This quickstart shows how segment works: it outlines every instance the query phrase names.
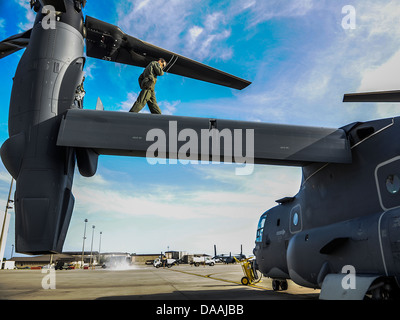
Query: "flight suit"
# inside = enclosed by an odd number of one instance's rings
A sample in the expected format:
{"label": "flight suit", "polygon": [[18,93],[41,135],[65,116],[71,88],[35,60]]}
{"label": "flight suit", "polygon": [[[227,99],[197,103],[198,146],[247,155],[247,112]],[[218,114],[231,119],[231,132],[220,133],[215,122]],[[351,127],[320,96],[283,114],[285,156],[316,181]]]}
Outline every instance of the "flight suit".
{"label": "flight suit", "polygon": [[157,76],[162,76],[164,73],[160,65],[157,61],[153,61],[148,65],[138,79],[140,87],[142,90],[139,95],[136,101],[130,110],[130,112],[134,112],[138,113],[147,103],[152,114],[161,114],[161,111],[157,103],[154,89],[157,81]]}

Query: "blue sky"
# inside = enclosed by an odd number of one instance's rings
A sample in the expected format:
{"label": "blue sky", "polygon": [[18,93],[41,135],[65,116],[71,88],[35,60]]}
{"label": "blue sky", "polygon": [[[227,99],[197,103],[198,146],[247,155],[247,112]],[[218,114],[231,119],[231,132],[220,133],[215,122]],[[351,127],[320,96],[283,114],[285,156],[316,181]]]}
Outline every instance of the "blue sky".
{"label": "blue sky", "polygon": [[[83,13],[119,26],[124,32],[151,43],[252,81],[252,85],[241,91],[167,74],[159,79],[156,88],[157,99],[164,114],[331,127],[340,127],[355,121],[364,121],[398,115],[398,104],[346,104],[341,103],[344,92],[400,89],[399,73],[400,65],[400,5],[397,1],[347,0],[256,0],[244,1],[124,0],[119,1],[89,0]],[[99,231],[102,231],[102,251],[122,251],[142,253],[176,250],[212,253],[214,243],[220,252],[238,252],[242,243],[246,254],[250,254],[254,246],[256,227],[260,215],[275,204],[276,199],[297,194],[302,173],[299,168],[256,166],[252,176],[235,176],[235,165],[222,164],[196,165],[149,165],[145,159],[101,156],[96,177],[84,178],[76,173],[74,183],[75,209],[63,250],[81,250],[85,217],[89,219],[87,249],[90,243],[91,226],[95,225],[95,249],[98,249]],[[107,110],[127,112],[140,92],[136,81],[143,69],[88,58],[86,63],[85,108],[94,109],[99,96]],[[34,17],[28,1],[22,0],[0,1],[0,38],[5,38],[30,28]],[[0,143],[8,138],[7,120],[12,81],[21,52],[0,60]],[[356,10],[356,29],[342,28],[342,7],[352,5]],[[11,178],[1,164],[0,169],[0,208],[4,208]],[[6,252],[9,257],[14,239],[14,214],[11,210],[12,217]]]}

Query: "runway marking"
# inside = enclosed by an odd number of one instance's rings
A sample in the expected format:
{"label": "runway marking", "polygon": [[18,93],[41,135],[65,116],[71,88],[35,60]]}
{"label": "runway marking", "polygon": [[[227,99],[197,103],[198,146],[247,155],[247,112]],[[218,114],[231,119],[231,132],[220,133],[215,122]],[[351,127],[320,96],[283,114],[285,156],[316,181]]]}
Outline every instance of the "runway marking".
{"label": "runway marking", "polygon": [[168,270],[187,274],[197,276],[214,280],[222,281],[224,282],[231,283],[242,286],[243,287],[251,287],[262,290],[266,291],[270,291],[273,289],[270,289],[253,284],[250,284],[245,286],[240,282],[235,281],[231,280],[223,279],[211,276],[214,274],[204,275],[202,275],[185,271],[173,269],[166,269]]}

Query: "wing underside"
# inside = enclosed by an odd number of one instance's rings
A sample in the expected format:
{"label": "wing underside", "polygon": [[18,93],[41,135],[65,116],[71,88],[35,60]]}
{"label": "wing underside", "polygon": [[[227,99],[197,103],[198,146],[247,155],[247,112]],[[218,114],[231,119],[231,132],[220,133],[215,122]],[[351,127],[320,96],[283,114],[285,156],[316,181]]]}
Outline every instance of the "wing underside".
{"label": "wing underside", "polygon": [[219,70],[156,46],[133,37],[126,34],[118,27],[94,18],[86,16],[87,44],[87,56],[110,61],[141,67],[145,67],[152,61],[164,58],[168,64],[164,71],[170,73],[212,83],[237,89],[242,89],[248,86],[251,82]]}
{"label": "wing underside", "polygon": [[238,162],[243,163],[243,157],[255,164],[266,164],[296,166],[304,166],[308,164],[318,162],[327,163],[350,163],[352,159],[349,143],[344,130],[314,127],[283,125],[227,120],[159,115],[129,113],[121,112],[74,109],[67,112],[62,121],[57,142],[59,146],[91,149],[99,154],[144,157],[170,158],[190,160],[208,160],[226,162]]}
{"label": "wing underside", "polygon": [[29,41],[32,29],[31,29],[24,32],[10,37],[0,42],[0,59],[5,57],[20,50],[25,48],[29,43]]}

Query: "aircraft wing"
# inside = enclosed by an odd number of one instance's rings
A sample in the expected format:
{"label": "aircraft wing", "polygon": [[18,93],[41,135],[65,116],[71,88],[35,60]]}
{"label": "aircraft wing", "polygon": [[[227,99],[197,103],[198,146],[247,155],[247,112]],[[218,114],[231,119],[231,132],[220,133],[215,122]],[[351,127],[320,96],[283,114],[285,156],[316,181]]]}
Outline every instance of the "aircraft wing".
{"label": "aircraft wing", "polygon": [[[252,157],[255,164],[267,164],[297,166],[304,166],[313,162],[332,163],[348,163],[352,161],[350,146],[345,131],[340,129],[272,124],[229,120],[160,115],[130,113],[124,112],[72,109],[67,111],[62,120],[56,145],[60,146],[93,149],[97,154],[143,157],[154,155],[161,158],[200,160],[213,160],[212,155],[219,154],[221,162],[236,162],[243,163],[241,158],[234,155]],[[159,144],[158,155],[147,152]],[[210,129],[215,129],[211,135],[213,139],[209,137]],[[218,146],[212,150],[212,145]],[[214,141],[208,145],[208,141]],[[190,149],[190,159],[188,154]]]}
{"label": "aircraft wing", "polygon": [[395,90],[393,91],[382,91],[374,92],[356,93],[346,94],[344,95],[343,102],[400,102],[400,90]]}
{"label": "aircraft wing", "polygon": [[5,57],[13,53],[25,48],[28,45],[32,29],[31,29],[24,32],[10,37],[0,42],[0,59]]}
{"label": "aircraft wing", "polygon": [[87,56],[145,68],[151,62],[163,57],[168,63],[164,71],[170,73],[225,86],[241,90],[248,86],[251,82],[237,77],[169,51],[158,47],[126,34],[118,27],[96,19],[86,15],[86,23],[87,37],[86,35]]}

